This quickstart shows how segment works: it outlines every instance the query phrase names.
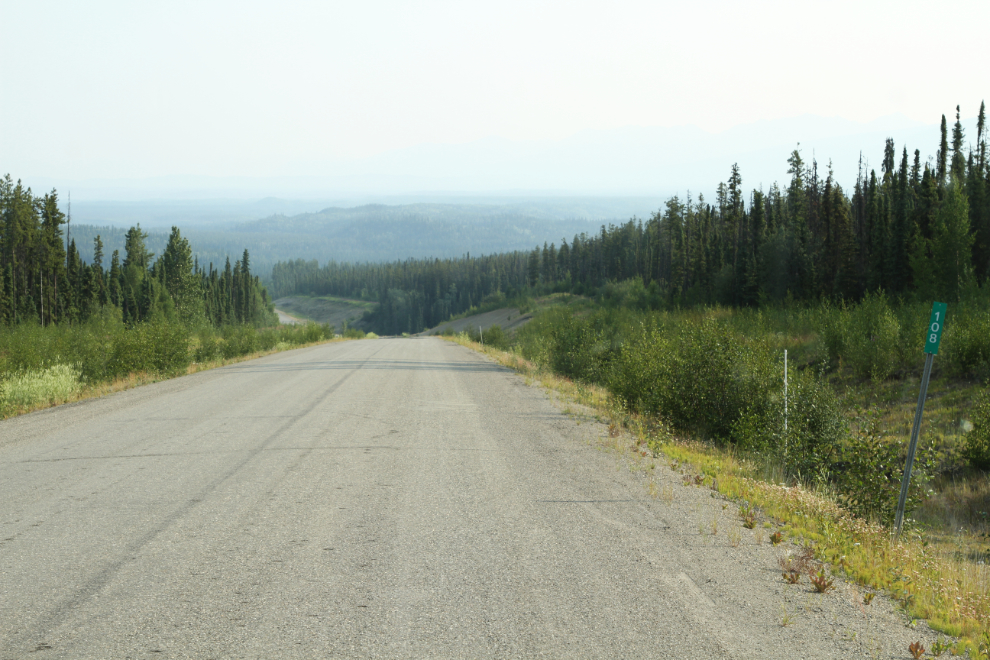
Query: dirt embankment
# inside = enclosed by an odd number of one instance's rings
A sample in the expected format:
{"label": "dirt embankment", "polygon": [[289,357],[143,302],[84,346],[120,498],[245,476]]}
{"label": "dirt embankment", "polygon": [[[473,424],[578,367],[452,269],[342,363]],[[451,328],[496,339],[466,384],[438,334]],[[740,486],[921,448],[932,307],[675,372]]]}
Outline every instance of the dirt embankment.
{"label": "dirt embankment", "polygon": [[421,334],[426,335],[440,334],[449,329],[456,333],[467,331],[470,327],[475,329],[479,326],[484,330],[496,325],[500,326],[504,331],[509,332],[516,330],[533,318],[532,314],[522,314],[518,308],[503,308],[443,323]]}
{"label": "dirt embankment", "polygon": [[[365,311],[375,308],[375,303],[327,297],[288,296],[275,301],[276,311],[283,323],[313,321],[323,324],[328,323],[340,331],[345,323],[350,327],[365,329],[362,324],[361,319]],[[284,316],[295,320],[286,322]]]}

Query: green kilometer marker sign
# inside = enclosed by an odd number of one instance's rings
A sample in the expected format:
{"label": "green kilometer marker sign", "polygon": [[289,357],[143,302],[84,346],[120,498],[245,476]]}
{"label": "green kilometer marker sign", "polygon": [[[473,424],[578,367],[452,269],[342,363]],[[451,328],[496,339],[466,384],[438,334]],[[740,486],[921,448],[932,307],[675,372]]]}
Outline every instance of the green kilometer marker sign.
{"label": "green kilometer marker sign", "polygon": [[921,383],[918,403],[914,420],[905,468],[902,479],[902,485],[895,520],[895,538],[899,537],[902,527],[913,464],[920,432],[920,428],[931,371],[933,359],[938,352],[945,319],[947,304],[934,301],[927,331],[924,351],[925,361]]}
{"label": "green kilometer marker sign", "polygon": [[925,354],[938,355],[939,346],[946,313],[947,303],[934,302],[928,328],[924,352]]}

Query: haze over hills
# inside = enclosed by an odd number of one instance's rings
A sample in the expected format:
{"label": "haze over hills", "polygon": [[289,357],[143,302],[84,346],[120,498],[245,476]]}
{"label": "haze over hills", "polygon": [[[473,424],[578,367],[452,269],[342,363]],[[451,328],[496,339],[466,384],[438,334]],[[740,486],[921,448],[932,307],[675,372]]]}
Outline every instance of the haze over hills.
{"label": "haze over hills", "polygon": [[[936,152],[939,136],[937,118],[925,125],[894,114],[864,124],[839,118],[807,115],[787,119],[759,121],[712,134],[694,126],[666,127],[631,127],[583,131],[562,140],[518,141],[492,138],[461,144],[429,144],[389,151],[365,159],[329,159],[296,163],[268,176],[228,177],[190,175],[137,179],[100,179],[74,180],[40,177],[25,181],[37,190],[71,191],[76,203],[111,200],[126,202],[155,200],[156,205],[202,203],[206,211],[189,211],[199,218],[236,215],[238,220],[262,217],[274,211],[288,215],[332,206],[355,206],[370,203],[395,204],[485,197],[630,196],[666,197],[691,190],[711,196],[720,181],[725,180],[733,163],[739,164],[746,187],[768,186],[786,179],[787,157],[799,142],[806,160],[816,157],[823,172],[830,160],[842,186],[853,185],[861,152],[867,165],[879,166],[886,137],[894,138],[898,148],[920,149],[924,159]],[[76,210],[83,222],[104,222],[116,212],[105,204],[89,209],[81,203]],[[968,135],[975,134],[975,119],[963,121]],[[269,196],[283,199],[282,203],[257,202]],[[260,213],[237,202],[261,205]]]}
{"label": "haze over hills", "polygon": [[[531,249],[546,242],[559,242],[580,233],[597,233],[601,225],[626,220],[640,208],[648,210],[660,206],[660,199],[633,199],[614,202],[616,208],[632,212],[618,217],[602,216],[592,201],[584,205],[580,199],[534,200],[513,204],[448,204],[370,205],[348,208],[330,207],[316,213],[304,213],[291,216],[275,215],[251,222],[212,224],[178,223],[201,264],[223,265],[227,256],[237,259],[245,248],[249,250],[254,272],[266,276],[274,262],[294,259],[347,262],[373,262],[432,257],[443,258]],[[122,226],[101,226],[74,223],[70,233],[84,261],[92,259],[94,236],[101,235],[106,256],[116,249],[123,251],[125,230]],[[149,232],[148,249],[160,255],[167,241],[167,228],[159,226],[141,227]]]}
{"label": "haze over hills", "polygon": [[[148,245],[163,244],[170,225],[180,226],[203,263],[221,264],[247,247],[260,274],[278,260],[379,261],[525,250],[635,217],[646,219],[670,196],[702,193],[711,201],[718,183],[725,180],[733,163],[739,163],[745,190],[787,181],[787,156],[799,143],[806,161],[816,158],[824,177],[830,160],[838,182],[851,194],[861,156],[867,168],[879,166],[885,139],[892,136],[898,151],[919,149],[926,160],[938,149],[938,125],[923,125],[896,115],[865,123],[807,115],[790,119],[757,122],[715,134],[693,127],[633,127],[582,132],[559,141],[515,141],[492,139],[457,145],[430,144],[383,153],[363,160],[301,164],[299,169],[318,174],[262,178],[189,176],[138,180],[59,182],[63,207],[71,191],[74,234],[83,259],[90,258],[95,233],[103,235],[107,254],[123,245],[123,229],[139,223],[152,234]],[[51,182],[42,180],[24,182],[42,191]],[[968,136],[976,133],[971,121],[963,123]]]}

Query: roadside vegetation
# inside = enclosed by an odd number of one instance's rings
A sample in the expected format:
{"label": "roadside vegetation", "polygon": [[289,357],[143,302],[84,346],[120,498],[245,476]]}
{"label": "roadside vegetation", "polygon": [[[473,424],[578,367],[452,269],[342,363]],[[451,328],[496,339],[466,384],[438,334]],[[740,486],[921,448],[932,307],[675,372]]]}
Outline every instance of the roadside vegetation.
{"label": "roadside vegetation", "polygon": [[47,326],[25,323],[0,331],[0,418],[201,370],[254,356],[334,339],[333,327],[310,324],[255,328],[249,325],[203,326],[197,328],[161,319],[131,325],[124,323],[116,310],[108,309],[84,323]]}
{"label": "roadside vegetation", "polygon": [[165,378],[248,356],[334,338],[334,328],[328,325],[279,326],[266,290],[251,270],[247,250],[232,267],[229,258],[222,268],[202,267],[192,259],[191,245],[174,227],[162,254],[156,260],[144,243],[148,235],[135,225],[125,235],[125,255],[114,250],[105,269],[100,235],[94,238],[94,260],[82,262],[74,240],[68,238],[68,218],[60,211],[56,190],[39,197],[8,176],[0,180],[0,418],[160,378]]}
{"label": "roadside vegetation", "polygon": [[[476,348],[561,394],[593,407],[610,426],[631,433],[637,446],[698,475],[697,484],[710,486],[776,522],[781,537],[812,546],[816,558],[865,587],[888,592],[912,618],[926,619],[934,629],[959,638],[975,655],[990,636],[990,480],[987,469],[990,429],[990,397],[984,384],[990,370],[990,302],[981,289],[953,305],[930,388],[910,498],[908,524],[898,542],[890,534],[919,386],[925,326],[931,304],[889,301],[884,294],[869,295],[859,303],[737,309],[714,307],[665,312],[632,309],[605,292],[596,299],[559,294],[534,300],[537,317],[511,337],[487,329],[482,347],[477,331],[451,337]],[[784,428],[783,350],[789,351],[789,390]]]}

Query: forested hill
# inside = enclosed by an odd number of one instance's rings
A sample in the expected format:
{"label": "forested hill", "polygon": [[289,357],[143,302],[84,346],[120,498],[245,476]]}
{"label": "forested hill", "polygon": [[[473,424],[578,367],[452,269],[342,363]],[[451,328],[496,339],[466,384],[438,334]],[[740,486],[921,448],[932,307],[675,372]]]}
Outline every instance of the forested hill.
{"label": "forested hill", "polygon": [[[537,242],[555,239],[598,226],[577,209],[571,217],[564,218],[540,208],[521,209],[509,206],[470,204],[424,204],[394,206],[368,205],[352,208],[329,208],[316,213],[303,214],[290,217],[274,216],[254,222],[241,224],[234,229],[248,237],[252,234],[266,237],[280,235],[294,241],[303,236],[316,249],[305,250],[315,259],[355,262],[405,258],[457,257],[469,252],[479,254],[527,249]],[[307,254],[296,252],[293,256],[306,258]]]}
{"label": "forested hill", "polygon": [[[276,262],[296,259],[347,262],[380,262],[405,258],[459,257],[466,253],[485,254],[529,249],[532,245],[595,229],[604,220],[628,217],[619,213],[631,210],[645,215],[660,199],[600,200],[573,198],[552,199],[537,198],[495,204],[473,203],[421,203],[394,205],[374,204],[348,208],[326,208],[318,212],[287,216],[278,214],[250,222],[203,224],[176,222],[193,245],[200,264],[223,264],[228,255],[236,256],[247,247],[257,270],[267,274]],[[82,257],[87,262],[92,260],[91,244],[99,233],[109,248],[122,249],[124,230],[89,224],[81,226],[74,221],[71,227]],[[157,254],[164,248],[168,233],[157,233],[151,228],[148,243]]]}
{"label": "forested hill", "polygon": [[275,294],[316,293],[376,299],[382,303],[374,322],[380,332],[420,331],[487,298],[533,291],[596,292],[610,282],[631,281],[626,289],[639,305],[655,307],[702,304],[752,305],[782,300],[857,299],[868,291],[883,290],[895,295],[915,295],[925,299],[956,300],[973,286],[985,286],[990,272],[990,166],[988,162],[985,106],[981,106],[975,136],[965,136],[957,109],[955,125],[949,127],[943,115],[940,145],[917,145],[935,149],[934,157],[924,159],[920,148],[887,141],[880,171],[860,169],[856,181],[845,189],[827,168],[793,150],[788,159],[790,181],[745,192],[742,172],[734,165],[727,182],[719,184],[714,200],[672,197],[647,220],[607,226],[594,233],[579,233],[569,242],[479,258],[409,260],[384,264],[318,264],[300,260],[276,265],[271,276]]}

